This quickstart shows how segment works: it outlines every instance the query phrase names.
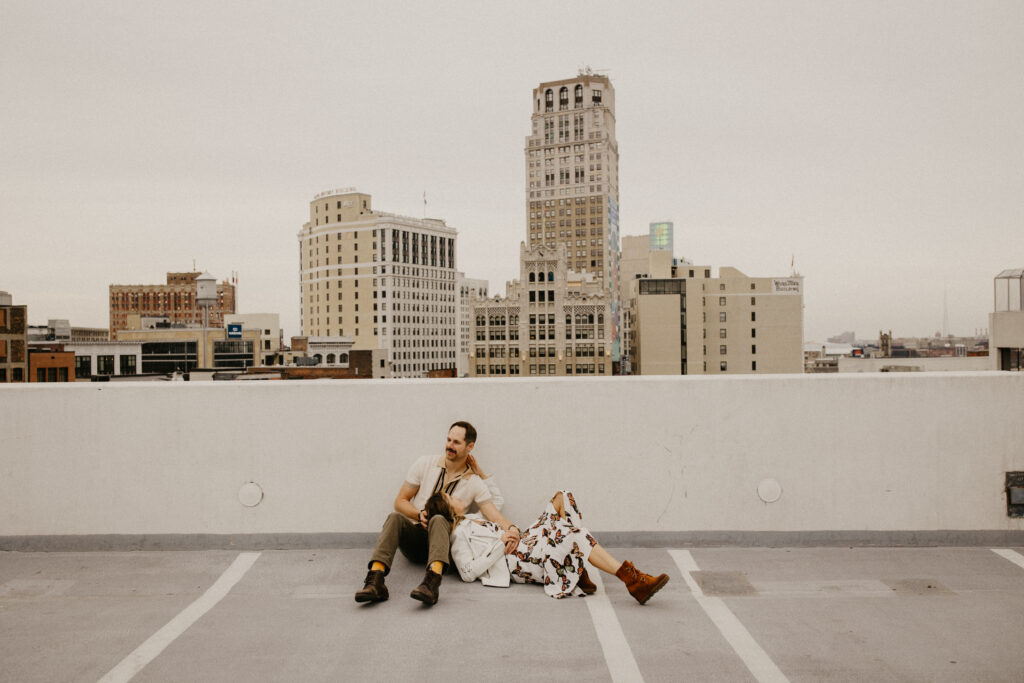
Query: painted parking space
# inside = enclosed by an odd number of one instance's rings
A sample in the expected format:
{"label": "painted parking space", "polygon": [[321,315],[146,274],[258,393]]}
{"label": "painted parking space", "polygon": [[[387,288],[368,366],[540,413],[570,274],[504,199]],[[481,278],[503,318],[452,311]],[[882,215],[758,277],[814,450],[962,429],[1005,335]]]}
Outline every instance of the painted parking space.
{"label": "painted parking space", "polygon": [[210,587],[238,553],[227,551],[181,553],[147,552],[123,553],[0,553],[0,681],[96,681]]}
{"label": "painted parking space", "polygon": [[838,680],[1024,681],[1024,664],[1017,654],[1024,621],[1024,574],[985,548],[820,548],[814,549],[712,549],[692,551],[708,571],[741,572],[754,591],[721,598],[790,681]]}
{"label": "painted parking space", "polygon": [[[1024,570],[1014,560],[1022,549],[952,548],[812,548],[794,549],[708,548],[679,549],[610,549],[649,572],[667,571],[673,580],[645,606],[638,606],[616,579],[605,575],[597,596],[552,601],[538,586],[490,588],[446,576],[438,605],[427,609],[407,595],[422,577],[422,570],[399,558],[387,581],[392,598],[378,605],[357,605],[351,597],[365,575],[366,550],[264,551],[239,569],[240,552],[71,553],[0,553],[0,681],[100,680],[153,637],[162,647],[121,681],[335,680],[346,679],[444,678],[455,681],[495,677],[567,678],[593,681],[752,680],[945,680],[1018,681],[1024,679],[1024,665],[1016,655],[1024,622]],[[688,580],[673,555],[689,555]]]}

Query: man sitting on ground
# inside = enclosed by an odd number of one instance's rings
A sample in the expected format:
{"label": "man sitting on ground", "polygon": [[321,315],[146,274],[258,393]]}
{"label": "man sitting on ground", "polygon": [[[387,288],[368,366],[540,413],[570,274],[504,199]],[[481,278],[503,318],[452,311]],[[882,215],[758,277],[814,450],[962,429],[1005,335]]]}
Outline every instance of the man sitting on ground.
{"label": "man sitting on ground", "polygon": [[472,503],[476,503],[483,516],[501,527],[507,552],[511,552],[519,542],[520,530],[503,516],[495,506],[487,485],[479,475],[480,471],[471,453],[477,438],[476,429],[469,422],[458,421],[449,428],[444,455],[438,458],[423,456],[411,466],[394,502],[395,511],[387,517],[370,561],[364,587],[354,595],[357,602],[380,602],[388,599],[384,578],[389,573],[397,548],[412,562],[428,564],[423,582],[409,596],[428,605],[436,604],[443,571],[449,566],[451,525],[445,517],[438,515],[429,518],[424,510],[425,502],[433,493],[441,491],[448,493],[460,514]]}

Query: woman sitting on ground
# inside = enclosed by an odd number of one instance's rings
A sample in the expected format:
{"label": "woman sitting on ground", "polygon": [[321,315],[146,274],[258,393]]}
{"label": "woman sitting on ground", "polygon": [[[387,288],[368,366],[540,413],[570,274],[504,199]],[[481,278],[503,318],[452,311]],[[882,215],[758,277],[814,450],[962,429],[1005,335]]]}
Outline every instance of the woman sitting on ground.
{"label": "woman sitting on ground", "polygon": [[510,581],[543,584],[547,594],[554,598],[595,593],[597,587],[587,575],[585,564],[586,559],[597,568],[622,580],[633,597],[643,605],[669,581],[667,574],[654,577],[639,571],[629,561],[619,562],[600,545],[582,524],[582,516],[571,491],[564,490],[556,493],[538,519],[520,538],[513,551],[507,554],[501,529],[491,522],[457,514],[447,493],[434,493],[424,506],[428,516],[440,514],[452,523],[452,558],[464,581],[471,582],[479,578],[487,585],[508,586]]}

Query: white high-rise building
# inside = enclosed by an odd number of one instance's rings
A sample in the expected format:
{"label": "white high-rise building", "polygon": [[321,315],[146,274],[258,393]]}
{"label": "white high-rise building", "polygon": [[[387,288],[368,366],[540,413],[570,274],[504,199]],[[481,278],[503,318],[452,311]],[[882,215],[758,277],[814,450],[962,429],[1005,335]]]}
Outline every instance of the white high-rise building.
{"label": "white high-rise building", "polygon": [[309,218],[298,234],[299,248],[302,334],[311,337],[351,337],[354,350],[373,350],[374,377],[420,377],[447,371],[454,374],[457,362],[456,289],[455,243],[458,232],[442,220],[414,218],[373,210],[370,195],[346,188],[319,193],[309,204]]}

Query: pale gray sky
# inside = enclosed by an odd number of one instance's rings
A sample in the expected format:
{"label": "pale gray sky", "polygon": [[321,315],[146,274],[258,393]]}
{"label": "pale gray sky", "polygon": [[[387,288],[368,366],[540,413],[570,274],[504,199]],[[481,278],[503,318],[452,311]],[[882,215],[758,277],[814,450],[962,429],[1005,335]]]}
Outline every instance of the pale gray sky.
{"label": "pale gray sky", "polygon": [[429,214],[459,228],[459,267],[499,292],[518,271],[518,246],[525,234],[523,148],[531,111],[531,91],[539,82],[573,76],[581,65],[606,70],[616,87],[622,235],[645,233],[650,220],[675,220],[676,255],[714,266],[732,265],[752,276],[787,275],[792,255],[805,280],[805,337],[817,341],[851,328],[863,339],[890,327],[897,336],[930,335],[942,328],[944,291],[948,292],[949,332],[964,335],[987,326],[995,274],[1024,264],[1024,2],[666,2],[652,3],[454,2],[53,2],[0,0],[0,287],[28,306],[32,324],[64,317],[79,325],[107,326],[107,285],[162,282],[166,272],[205,268],[221,279],[238,270],[240,312],[279,312],[287,335],[300,333],[297,237],[314,193],[345,185],[369,192],[380,210],[422,217],[425,189]]}

